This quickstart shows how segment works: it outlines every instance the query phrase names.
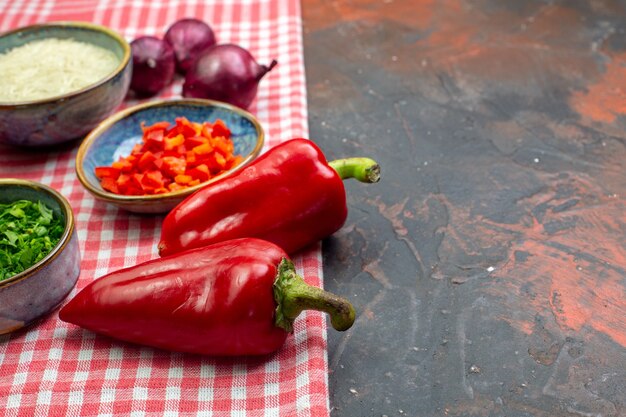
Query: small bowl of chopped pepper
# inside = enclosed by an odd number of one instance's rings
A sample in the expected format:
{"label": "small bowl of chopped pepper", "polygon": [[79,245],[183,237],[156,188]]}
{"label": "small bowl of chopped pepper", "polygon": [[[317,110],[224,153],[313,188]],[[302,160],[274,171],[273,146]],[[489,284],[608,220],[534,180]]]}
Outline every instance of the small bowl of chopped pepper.
{"label": "small bowl of chopped pepper", "polygon": [[79,148],[76,158],[76,172],[81,183],[97,199],[136,213],[166,213],[192,193],[218,179],[237,171],[258,156],[264,144],[264,132],[259,122],[250,113],[229,104],[204,99],[180,99],[172,100],[152,101],[128,108],[111,116],[88,134]]}
{"label": "small bowl of chopped pepper", "polygon": [[59,192],[45,185],[36,182],[18,179],[0,179],[0,334],[9,333],[35,322],[58,307],[75,286],[80,270],[80,253],[74,219],[70,204]]}

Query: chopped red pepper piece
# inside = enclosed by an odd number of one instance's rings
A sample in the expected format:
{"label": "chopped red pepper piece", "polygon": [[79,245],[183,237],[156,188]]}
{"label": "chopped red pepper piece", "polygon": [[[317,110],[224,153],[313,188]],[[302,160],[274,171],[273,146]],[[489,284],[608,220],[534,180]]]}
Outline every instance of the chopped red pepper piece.
{"label": "chopped red pepper piece", "polygon": [[131,162],[127,160],[124,160],[126,159],[114,162],[113,163],[111,167],[115,170],[125,172],[129,172],[132,170],[133,166]]}
{"label": "chopped red pepper piece", "polygon": [[204,143],[193,148],[192,151],[198,155],[206,155],[210,154],[213,150],[213,147],[208,141]]}
{"label": "chopped red pepper piece", "polygon": [[164,133],[161,129],[160,131],[153,131],[149,133],[144,135],[143,139],[144,143],[143,147],[150,150],[155,151],[163,150]]}
{"label": "chopped red pepper piece", "polygon": [[166,137],[164,140],[164,150],[169,151],[167,150],[172,150],[185,143],[185,138],[182,134],[178,134],[178,135],[171,137]]}
{"label": "chopped red pepper piece", "polygon": [[215,153],[210,154],[206,160],[207,164],[209,167],[211,172],[216,175],[220,172],[224,171],[226,168],[226,159],[219,153],[215,152]]}
{"label": "chopped red pepper piece", "polygon": [[223,137],[225,138],[230,137],[231,132],[230,131],[227,127],[225,123],[220,119],[218,119],[213,125],[212,134],[211,132],[212,137],[216,138],[219,137]]}
{"label": "chopped red pepper piece", "polygon": [[193,178],[191,175],[187,175],[181,174],[182,175],[177,175],[175,178],[175,182],[180,185],[184,185],[187,184],[193,180]]}
{"label": "chopped red pepper piece", "polygon": [[178,191],[187,188],[186,186],[178,184],[179,183],[173,182],[168,185],[168,190],[173,192],[174,191]]}
{"label": "chopped red pepper piece", "polygon": [[156,157],[153,153],[148,150],[143,153],[138,162],[138,166],[141,171],[145,171],[150,169],[154,167],[154,163],[157,158]]}
{"label": "chopped red pepper piece", "polygon": [[185,146],[190,149],[194,149],[193,148],[201,145],[208,142],[208,139],[201,136],[194,136],[186,138],[185,142]]}
{"label": "chopped red pepper piece", "polygon": [[113,193],[118,194],[119,192],[118,186],[116,180],[112,177],[103,177],[101,181],[101,185],[103,189]]}
{"label": "chopped red pepper piece", "polygon": [[120,194],[129,195],[139,195],[144,194],[139,182],[139,186],[136,178],[132,175],[124,174],[120,174],[117,180],[118,189]]}
{"label": "chopped red pepper piece", "polygon": [[228,160],[227,167],[227,169],[231,169],[238,165],[243,161],[243,157],[239,156],[241,155],[237,155],[232,158],[233,159]]}
{"label": "chopped red pepper piece", "polygon": [[119,176],[121,172],[121,170],[116,168],[110,167],[99,167],[95,168],[95,175],[100,179],[109,178],[113,180],[116,180]]}
{"label": "chopped red pepper piece", "polygon": [[143,189],[142,181],[143,181],[144,174],[143,174],[136,173],[131,176],[131,185],[139,189]]}
{"label": "chopped red pepper piece", "polygon": [[187,166],[190,167],[197,165],[198,159],[197,160],[197,155],[195,152],[191,151],[187,151],[186,154],[186,158]]}
{"label": "chopped red pepper piece", "polygon": [[196,167],[188,171],[188,175],[193,179],[197,179],[202,182],[206,181],[207,180],[211,177],[211,173],[207,165],[205,164],[201,164]]}
{"label": "chopped red pepper piece", "polygon": [[167,175],[173,178],[177,175],[184,174],[186,169],[186,159],[173,156],[166,156],[162,158],[163,164],[161,170]]}
{"label": "chopped red pepper piece", "polygon": [[154,131],[163,131],[167,129],[170,125],[170,123],[166,121],[161,121],[163,122],[157,122],[149,126],[146,126],[144,121],[141,123],[141,127],[144,134],[144,137]]}
{"label": "chopped red pepper piece", "polygon": [[234,145],[231,141],[221,140],[217,140],[214,145],[215,149],[219,152],[220,152],[223,157],[226,158],[232,155],[234,150]]}
{"label": "chopped red pepper piece", "polygon": [[171,135],[182,135],[185,137],[193,136],[197,134],[196,130],[194,126],[186,117],[180,117],[175,119],[176,125],[171,131]]}
{"label": "chopped red pepper piece", "polygon": [[153,189],[158,189],[163,188],[164,179],[163,174],[159,171],[149,171],[144,174],[142,181],[142,185],[144,188],[149,187]]}
{"label": "chopped red pepper piece", "polygon": [[212,137],[212,132],[213,128],[211,124],[209,123],[204,123],[202,126],[201,133],[203,137],[207,138],[207,139]]}

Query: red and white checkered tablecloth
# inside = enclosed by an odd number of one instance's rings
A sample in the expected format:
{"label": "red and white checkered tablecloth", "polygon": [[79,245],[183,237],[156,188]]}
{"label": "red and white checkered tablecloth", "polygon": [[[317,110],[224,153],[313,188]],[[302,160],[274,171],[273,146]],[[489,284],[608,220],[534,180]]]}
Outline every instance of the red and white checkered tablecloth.
{"label": "red and white checkered tablecloth", "polygon": [[[304,313],[296,322],[295,331],[281,351],[268,359],[220,359],[173,353],[118,342],[61,322],[56,312],[26,330],[0,337],[0,415],[9,416],[281,416],[325,416],[329,415],[328,396],[325,318],[318,312]],[[234,42],[250,50],[260,63],[268,63],[275,57],[280,64],[263,79],[250,111],[258,116],[267,133],[266,149],[290,138],[307,135],[306,91],[303,62],[300,3],[294,0],[0,0],[0,32],[34,23],[59,20],[88,21],[114,28],[129,40],[143,34],[162,36],[169,25],[179,18],[193,16],[204,20],[212,26],[220,43]],[[134,215],[95,200],[81,186],[75,175],[74,160],[78,143],[44,152],[0,146],[0,177],[15,177],[35,180],[50,185],[69,199],[75,213],[82,257],[80,280],[71,296],[88,283],[109,272],[157,257],[156,247],[163,217]],[[295,257],[296,267],[309,283],[322,285],[320,247]],[[181,84],[179,80],[159,97],[180,97]]]}

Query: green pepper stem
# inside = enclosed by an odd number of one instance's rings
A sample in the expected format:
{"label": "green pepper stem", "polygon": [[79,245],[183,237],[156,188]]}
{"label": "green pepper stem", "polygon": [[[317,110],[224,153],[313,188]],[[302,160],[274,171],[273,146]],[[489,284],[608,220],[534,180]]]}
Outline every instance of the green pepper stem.
{"label": "green pepper stem", "polygon": [[369,158],[361,157],[340,159],[328,162],[328,163],[339,175],[343,179],[354,178],[360,182],[371,183],[377,183],[380,179],[380,167],[377,162]]}
{"label": "green pepper stem", "polygon": [[330,315],[332,327],[339,331],[345,331],[351,327],[355,319],[355,310],[348,300],[307,284],[296,272],[293,263],[284,257],[278,266],[277,276],[274,285],[274,297],[277,304],[275,320],[275,325],[289,332],[293,332],[293,323],[296,317],[304,310],[315,310],[325,312]]}

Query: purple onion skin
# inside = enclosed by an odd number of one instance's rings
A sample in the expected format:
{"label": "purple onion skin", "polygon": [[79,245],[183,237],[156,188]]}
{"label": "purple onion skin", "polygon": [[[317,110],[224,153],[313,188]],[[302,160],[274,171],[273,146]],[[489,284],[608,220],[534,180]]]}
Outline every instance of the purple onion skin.
{"label": "purple onion skin", "polygon": [[148,96],[155,95],[172,82],[175,71],[175,63],[174,52],[168,44],[160,39],[152,36],[141,36],[130,43],[133,60],[133,68],[130,89],[140,96]]}
{"label": "purple onion skin", "polygon": [[213,46],[216,44],[216,39],[213,31],[209,25],[200,20],[192,18],[185,18],[178,21],[171,25],[164,36],[164,40],[173,48],[176,60],[176,70],[182,74],[185,74],[198,54],[204,50]]}
{"label": "purple onion skin", "polygon": [[234,44],[224,44],[214,46],[200,54],[190,68],[186,75],[182,93],[184,97],[212,99],[229,103],[246,110],[255,97],[259,81],[278,63],[274,59],[269,66],[258,64],[248,51]]}

